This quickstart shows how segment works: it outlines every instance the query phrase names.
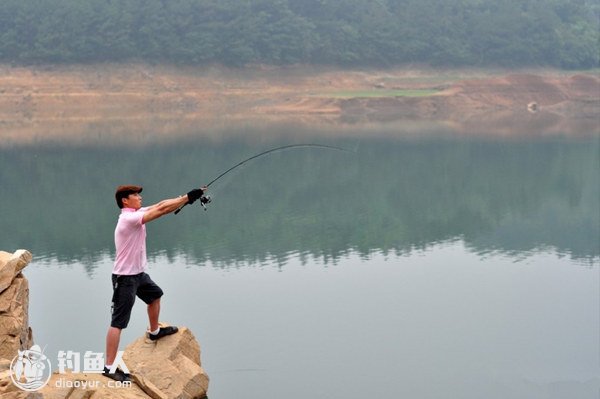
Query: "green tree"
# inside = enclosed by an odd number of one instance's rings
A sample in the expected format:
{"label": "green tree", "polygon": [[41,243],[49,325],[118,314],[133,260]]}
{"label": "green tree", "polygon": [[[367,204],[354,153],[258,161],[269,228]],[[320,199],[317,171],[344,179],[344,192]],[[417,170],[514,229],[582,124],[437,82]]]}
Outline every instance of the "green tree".
{"label": "green tree", "polygon": [[220,63],[235,65],[251,63],[284,64],[299,63],[361,65],[399,65],[409,63],[427,63],[437,65],[517,66],[546,65],[570,68],[592,68],[600,65],[598,46],[600,39],[599,17],[600,7],[597,2],[586,0],[506,0],[501,2],[488,0],[201,0],[6,0],[0,3],[0,62],[21,63],[70,63],[139,60],[185,64]]}

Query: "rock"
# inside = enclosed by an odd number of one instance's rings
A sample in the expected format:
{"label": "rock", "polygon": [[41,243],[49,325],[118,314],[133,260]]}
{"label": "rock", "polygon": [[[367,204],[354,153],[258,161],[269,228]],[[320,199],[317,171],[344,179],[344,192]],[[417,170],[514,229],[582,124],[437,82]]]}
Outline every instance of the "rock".
{"label": "rock", "polygon": [[529,102],[527,106],[527,110],[531,113],[536,113],[538,110],[538,103],[536,102]]}
{"label": "rock", "polygon": [[185,399],[206,398],[209,379],[200,364],[200,347],[189,329],[182,327],[178,333],[161,339],[157,341],[151,341],[144,336],[135,341],[126,348],[123,359],[131,374],[133,382],[125,385],[115,382],[100,374],[90,373],[70,373],[62,374],[54,373],[46,386],[38,392],[40,399],[51,399],[101,398],[120,399],[170,399],[174,398]]}
{"label": "rock", "polygon": [[200,346],[189,329],[182,327],[178,333],[162,338],[157,341],[152,341],[144,336],[135,341],[127,347],[123,358],[136,382],[149,396],[155,399],[164,398],[205,398],[208,388],[209,378],[201,366],[200,353]]}
{"label": "rock", "polygon": [[32,259],[31,253],[25,250],[18,250],[13,254],[2,251],[0,251],[0,294],[11,285],[14,279],[21,271],[24,268],[29,264]]}
{"label": "rock", "polygon": [[28,349],[33,345],[32,332],[29,326],[28,313],[29,289],[28,280],[20,273],[32,259],[31,253],[24,250],[19,250],[12,254],[0,250],[0,358],[10,360],[17,354],[18,350]]}

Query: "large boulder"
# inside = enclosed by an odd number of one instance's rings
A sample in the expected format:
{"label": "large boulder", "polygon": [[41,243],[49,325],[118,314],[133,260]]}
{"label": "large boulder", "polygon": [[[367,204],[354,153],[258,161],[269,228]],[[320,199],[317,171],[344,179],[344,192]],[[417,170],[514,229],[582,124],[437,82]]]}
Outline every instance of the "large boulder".
{"label": "large boulder", "polygon": [[33,344],[32,333],[28,319],[29,286],[27,279],[23,277],[21,271],[28,265],[32,258],[32,254],[25,250],[19,250],[14,253],[0,251],[0,359],[12,359],[18,351],[30,348]]}
{"label": "large boulder", "polygon": [[[131,374],[133,382],[124,386],[99,374],[89,373],[70,373],[62,374],[54,373],[45,387],[36,393],[40,399],[73,399],[77,398],[112,399],[195,399],[206,398],[209,380],[200,363],[200,346],[189,329],[184,327],[176,334],[165,337],[157,341],[151,341],[144,335],[125,348],[123,359]],[[13,388],[12,393],[15,399],[24,398],[19,391]]]}
{"label": "large boulder", "polygon": [[190,330],[184,327],[177,333],[163,338],[157,341],[151,341],[145,336],[138,339],[127,347],[123,358],[133,376],[134,381],[150,396],[155,399],[170,398],[193,399],[206,397],[209,379],[201,365],[200,354],[200,346]]}

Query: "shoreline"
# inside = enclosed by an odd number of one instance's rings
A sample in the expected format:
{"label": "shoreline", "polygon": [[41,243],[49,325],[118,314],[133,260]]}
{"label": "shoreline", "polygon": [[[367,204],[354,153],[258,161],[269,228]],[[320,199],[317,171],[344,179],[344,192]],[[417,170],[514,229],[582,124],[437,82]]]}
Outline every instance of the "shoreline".
{"label": "shoreline", "polygon": [[402,125],[410,127],[431,125],[442,129],[473,134],[594,134],[599,132],[600,96],[600,72],[574,72],[544,69],[508,70],[444,69],[363,69],[345,70],[311,67],[254,67],[235,69],[214,66],[201,68],[160,66],[141,64],[109,64],[103,65],[14,67],[0,64],[0,136],[5,143],[22,144],[42,140],[79,140],[102,136],[138,136],[187,135],[186,131],[202,129],[207,131],[256,125],[260,126],[295,125],[329,130],[349,130],[372,126]]}

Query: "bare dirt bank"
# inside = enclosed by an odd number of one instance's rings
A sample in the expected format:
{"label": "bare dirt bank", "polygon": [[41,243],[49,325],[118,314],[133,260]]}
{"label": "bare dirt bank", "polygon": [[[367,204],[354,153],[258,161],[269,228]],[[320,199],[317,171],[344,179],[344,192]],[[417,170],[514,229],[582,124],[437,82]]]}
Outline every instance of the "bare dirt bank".
{"label": "bare dirt bank", "polygon": [[[335,70],[295,67],[291,68],[257,67],[240,70],[217,67],[180,68],[134,64],[125,65],[18,67],[0,66],[0,137],[3,142],[26,142],[42,138],[73,139],[88,135],[138,135],[150,132],[161,135],[200,129],[211,130],[229,126],[288,122],[336,128],[358,127],[368,124],[394,123],[408,126],[430,123],[460,131],[483,133],[520,134],[524,132],[573,134],[582,132],[593,133],[600,131],[600,77],[598,73],[571,73],[542,70],[531,71],[401,70]],[[430,90],[421,96],[417,90]]]}

